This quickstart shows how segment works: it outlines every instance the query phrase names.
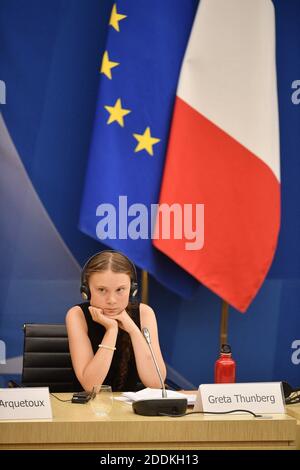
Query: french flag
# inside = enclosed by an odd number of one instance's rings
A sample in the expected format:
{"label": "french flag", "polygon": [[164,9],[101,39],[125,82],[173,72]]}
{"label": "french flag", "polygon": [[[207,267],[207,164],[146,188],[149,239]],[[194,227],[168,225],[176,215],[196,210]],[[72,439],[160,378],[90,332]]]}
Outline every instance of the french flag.
{"label": "french flag", "polygon": [[270,267],[276,248],[280,223],[280,174],[278,113],[275,50],[275,17],[273,3],[269,0],[201,0],[198,9],[181,69],[160,196],[160,204],[204,204],[204,244],[202,249],[194,251],[186,248],[188,241],[184,235],[181,239],[167,239],[159,238],[153,241],[154,245],[203,284],[241,312],[245,312],[261,286]]}

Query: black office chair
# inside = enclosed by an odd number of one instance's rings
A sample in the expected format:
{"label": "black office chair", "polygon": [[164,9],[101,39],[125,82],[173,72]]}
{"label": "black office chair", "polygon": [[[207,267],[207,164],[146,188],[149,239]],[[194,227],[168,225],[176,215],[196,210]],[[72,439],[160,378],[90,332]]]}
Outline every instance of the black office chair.
{"label": "black office chair", "polygon": [[34,387],[48,386],[51,392],[71,392],[83,390],[75,375],[72,365],[66,328],[64,324],[24,324],[24,344],[23,359],[22,386]]}
{"label": "black office chair", "polygon": [[[69,345],[66,327],[64,324],[31,324],[29,323],[24,325],[24,341],[23,360],[22,381],[21,386],[33,387],[43,386],[49,387],[50,392],[72,392],[81,391],[82,387],[77,379],[73,369],[69,349]],[[166,388],[178,390],[182,388],[172,380],[167,378],[165,382]],[[8,384],[9,387],[13,387],[20,386],[11,380]],[[136,390],[144,389],[144,385],[140,383]]]}

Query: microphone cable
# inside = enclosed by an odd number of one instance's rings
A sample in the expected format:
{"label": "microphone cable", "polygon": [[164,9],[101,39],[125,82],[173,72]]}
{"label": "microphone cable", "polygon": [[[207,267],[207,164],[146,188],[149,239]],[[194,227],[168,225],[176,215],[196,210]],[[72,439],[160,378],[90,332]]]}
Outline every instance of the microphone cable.
{"label": "microphone cable", "polygon": [[289,396],[285,398],[285,404],[288,405],[296,404],[300,403],[300,393],[298,392],[294,392]]}
{"label": "microphone cable", "polygon": [[51,392],[50,391],[50,395],[57,399],[58,401],[65,402],[70,402],[73,400],[69,399],[65,400],[58,397]]}
{"label": "microphone cable", "polygon": [[242,412],[250,414],[255,418],[259,418],[263,417],[263,415],[259,415],[249,410],[243,409],[235,409],[229,411],[219,412],[197,411],[193,411],[185,413],[179,415],[175,415],[163,413],[159,413],[159,416],[174,417],[181,417],[193,414],[212,414],[216,415],[220,414],[228,414],[238,412]]}
{"label": "microphone cable", "polygon": [[[21,385],[13,380],[10,380],[8,383],[8,388],[26,388]],[[61,399],[55,395],[51,392],[48,393],[58,400],[62,402],[70,402],[73,400],[69,399],[65,400]]]}
{"label": "microphone cable", "polygon": [[59,401],[64,402],[68,402],[80,404],[84,404],[89,402],[90,400],[95,398],[95,391],[93,387],[93,390],[90,392],[83,391],[81,392],[77,392],[73,393],[73,395],[71,399],[62,399],[50,392],[50,395],[57,399]]}

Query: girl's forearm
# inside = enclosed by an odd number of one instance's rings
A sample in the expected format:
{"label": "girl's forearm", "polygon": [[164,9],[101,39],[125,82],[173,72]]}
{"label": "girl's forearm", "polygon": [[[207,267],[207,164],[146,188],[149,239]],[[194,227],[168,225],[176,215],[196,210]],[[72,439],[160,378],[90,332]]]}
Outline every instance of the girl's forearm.
{"label": "girl's forearm", "polygon": [[102,345],[106,346],[108,348],[100,347],[94,356],[91,360],[87,365],[83,371],[81,380],[81,384],[85,390],[91,391],[94,385],[98,384],[99,385],[103,383],[106,377],[112,362],[115,347],[118,333],[118,329],[108,329],[105,333],[101,342]]}

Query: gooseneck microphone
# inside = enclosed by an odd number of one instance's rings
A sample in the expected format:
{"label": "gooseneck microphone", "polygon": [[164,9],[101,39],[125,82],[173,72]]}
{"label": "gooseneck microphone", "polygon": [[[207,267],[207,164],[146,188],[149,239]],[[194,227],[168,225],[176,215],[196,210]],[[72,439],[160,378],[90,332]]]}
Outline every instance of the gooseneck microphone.
{"label": "gooseneck microphone", "polygon": [[163,398],[167,398],[167,393],[166,393],[164,381],[162,379],[161,373],[152,348],[151,341],[150,333],[148,329],[147,328],[143,328],[142,331],[143,334],[149,347],[152,357],[154,363],[156,368],[157,373],[159,377],[162,388],[162,396]]}
{"label": "gooseneck microphone", "polygon": [[157,416],[167,414],[176,416],[177,415],[181,415],[185,413],[187,408],[187,398],[167,398],[167,393],[155,355],[151,343],[150,331],[146,328],[142,328],[142,333],[149,347],[154,364],[161,383],[162,389],[162,398],[150,399],[144,399],[135,401],[132,405],[132,407],[135,413],[146,416]]}

